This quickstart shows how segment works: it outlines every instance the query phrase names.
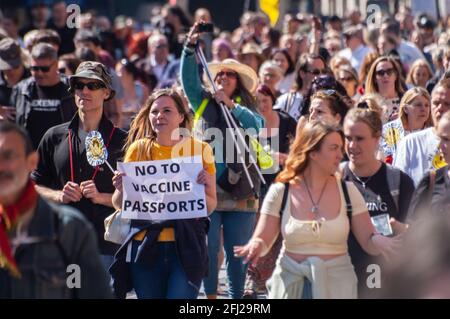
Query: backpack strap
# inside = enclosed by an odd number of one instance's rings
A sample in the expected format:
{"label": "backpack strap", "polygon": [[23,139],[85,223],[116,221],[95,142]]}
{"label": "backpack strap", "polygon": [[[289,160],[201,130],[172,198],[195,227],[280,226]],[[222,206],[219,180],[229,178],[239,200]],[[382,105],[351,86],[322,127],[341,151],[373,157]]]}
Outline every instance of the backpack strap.
{"label": "backpack strap", "polygon": [[386,172],[389,189],[391,195],[393,199],[397,209],[398,212],[399,210],[399,200],[400,190],[401,174],[400,170],[395,168],[388,164],[386,164]]}
{"label": "backpack strap", "polygon": [[284,184],[284,191],[280,208],[280,224],[281,222],[282,215],[286,205],[288,197],[289,191],[289,182],[285,183]]}
{"label": "backpack strap", "polygon": [[352,205],[350,197],[348,191],[347,185],[345,180],[341,179],[341,183],[342,189],[343,192],[346,205],[346,209],[348,220],[349,218],[350,225],[351,227],[352,213]]}

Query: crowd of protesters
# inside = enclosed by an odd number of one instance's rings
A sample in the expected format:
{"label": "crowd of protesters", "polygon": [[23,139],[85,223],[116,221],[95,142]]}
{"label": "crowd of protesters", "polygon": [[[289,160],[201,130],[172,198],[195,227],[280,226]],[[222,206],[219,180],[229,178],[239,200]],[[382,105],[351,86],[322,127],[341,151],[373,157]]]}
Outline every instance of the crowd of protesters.
{"label": "crowd of protesters", "polygon": [[[244,12],[238,28],[229,32],[216,27],[204,32],[201,28],[214,23],[213,15],[205,8],[196,9],[193,18],[176,4],[154,8],[144,29],[133,17],[119,16],[112,21],[91,11],[81,14],[79,28],[69,28],[65,1],[55,1],[50,8],[43,4],[32,5],[30,23],[21,26],[14,10],[3,13],[0,26],[0,298],[110,298],[124,298],[133,290],[138,298],[198,298],[202,285],[207,298],[218,298],[218,272],[225,258],[229,298],[238,299],[266,295],[270,298],[359,298],[419,296],[450,297],[450,289],[434,288],[432,284],[449,278],[448,259],[430,257],[429,272],[418,273],[408,254],[434,227],[443,228],[434,241],[420,242],[418,250],[445,254],[448,238],[450,135],[450,20],[437,20],[425,13],[413,15],[411,9],[403,5],[395,15],[383,14],[376,23],[367,23],[357,9],[342,17],[327,17],[295,12],[282,16],[282,29],[273,28],[263,12]],[[122,210],[123,173],[87,163],[85,139],[92,130],[102,134],[113,170],[118,162],[169,160],[179,157],[201,156],[203,168],[195,182],[204,185],[207,217],[164,221],[132,220],[125,240],[110,242],[105,236],[105,218]],[[75,263],[90,275],[83,278],[82,289],[68,290],[63,277],[65,266]],[[229,134],[232,126],[252,133],[241,164],[236,156],[239,141]],[[398,288],[407,277],[402,272],[424,277],[409,283],[410,294]],[[369,286],[372,265],[382,266],[378,284]],[[221,133],[223,140],[213,139],[208,129]],[[101,281],[94,290],[86,280]],[[18,164],[28,168],[20,173]]]}

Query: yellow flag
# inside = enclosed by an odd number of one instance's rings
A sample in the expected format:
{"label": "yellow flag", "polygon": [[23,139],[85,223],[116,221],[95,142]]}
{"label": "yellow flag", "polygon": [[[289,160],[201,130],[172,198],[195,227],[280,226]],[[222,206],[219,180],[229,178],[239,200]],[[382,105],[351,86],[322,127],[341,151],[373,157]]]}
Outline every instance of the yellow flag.
{"label": "yellow flag", "polygon": [[275,26],[278,20],[279,16],[279,0],[259,0],[259,5],[261,10],[268,15],[272,27]]}

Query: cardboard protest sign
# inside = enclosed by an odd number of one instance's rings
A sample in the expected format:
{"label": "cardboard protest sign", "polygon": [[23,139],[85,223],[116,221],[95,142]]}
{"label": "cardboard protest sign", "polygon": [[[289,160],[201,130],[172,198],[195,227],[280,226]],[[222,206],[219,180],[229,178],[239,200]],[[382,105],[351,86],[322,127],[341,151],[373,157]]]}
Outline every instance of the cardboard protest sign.
{"label": "cardboard protest sign", "polygon": [[123,163],[118,163],[118,169],[126,174],[123,178],[123,190],[122,213],[123,218],[146,220],[164,220],[198,218],[207,216],[205,193],[204,185],[196,183],[197,176],[203,168],[201,155],[192,157],[184,157],[167,160]]}

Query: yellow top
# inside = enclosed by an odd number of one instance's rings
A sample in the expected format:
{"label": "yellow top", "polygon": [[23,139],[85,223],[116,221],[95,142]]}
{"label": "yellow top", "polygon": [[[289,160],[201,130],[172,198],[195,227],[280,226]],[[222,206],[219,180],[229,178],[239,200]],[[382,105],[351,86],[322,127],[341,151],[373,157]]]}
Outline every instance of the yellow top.
{"label": "yellow top", "polygon": [[[340,209],[339,214],[336,218],[328,220],[323,219],[317,220],[299,220],[291,215],[290,193],[282,216],[281,229],[283,237],[283,245],[287,252],[308,255],[343,254],[348,252],[347,241],[350,229],[349,219],[348,221],[345,199],[340,180],[336,177],[337,182],[340,194]],[[283,183],[275,183],[271,185],[265,198],[261,209],[261,213],[271,215],[276,217],[280,217],[280,213],[281,203],[285,187]],[[348,193],[352,204],[352,217],[367,211],[365,202],[361,194],[353,183],[347,182]]]}
{"label": "yellow top", "polygon": [[[215,175],[216,170],[215,168],[213,151],[209,144],[200,141],[190,137],[182,140],[174,146],[163,146],[154,141],[152,142],[147,138],[138,140],[132,143],[125,154],[124,162],[148,161],[153,160],[163,160],[180,157],[196,156],[201,155],[204,169],[210,174]],[[175,241],[174,228],[164,228],[161,232],[158,238],[158,241]],[[147,232],[145,230],[138,233],[135,237],[136,240],[142,240]]]}

